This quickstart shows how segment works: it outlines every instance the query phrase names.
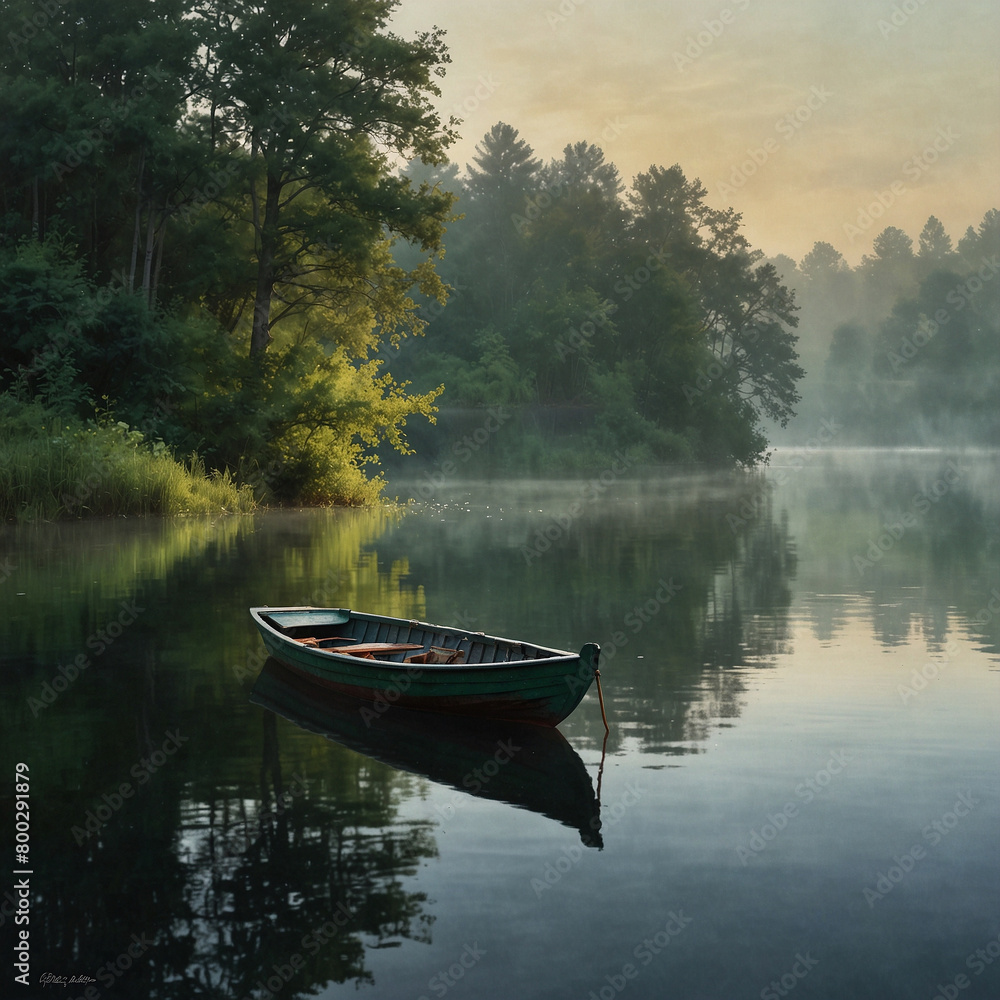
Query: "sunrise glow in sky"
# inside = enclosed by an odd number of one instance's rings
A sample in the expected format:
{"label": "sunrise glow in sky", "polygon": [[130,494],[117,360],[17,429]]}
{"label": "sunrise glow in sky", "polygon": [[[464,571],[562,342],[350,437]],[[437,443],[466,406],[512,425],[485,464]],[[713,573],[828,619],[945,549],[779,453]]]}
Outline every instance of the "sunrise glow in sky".
{"label": "sunrise glow in sky", "polygon": [[450,157],[464,169],[484,133],[497,121],[508,122],[546,160],[559,156],[566,144],[583,140],[599,145],[627,183],[652,165],[680,164],[688,178],[700,177],[713,207],[733,207],[743,214],[744,230],[754,247],[800,260],[818,239],[834,244],[853,265],[870,250],[872,238],[887,225],[902,227],[915,241],[929,214],[939,217],[955,241],[1000,201],[1000,8],[991,0],[497,0],[402,0],[392,29],[407,38],[436,24],[444,29],[453,61],[442,84],[441,110],[464,119]]}

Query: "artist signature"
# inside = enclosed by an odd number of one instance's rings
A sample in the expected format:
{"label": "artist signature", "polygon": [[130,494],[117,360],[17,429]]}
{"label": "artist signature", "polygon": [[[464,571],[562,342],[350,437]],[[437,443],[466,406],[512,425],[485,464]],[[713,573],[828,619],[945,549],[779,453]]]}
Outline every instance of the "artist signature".
{"label": "artist signature", "polygon": [[69,977],[63,976],[59,976],[49,973],[45,973],[40,976],[40,983],[44,986],[52,985],[65,987],[69,985],[84,985],[96,982],[94,978],[85,975],[73,976]]}

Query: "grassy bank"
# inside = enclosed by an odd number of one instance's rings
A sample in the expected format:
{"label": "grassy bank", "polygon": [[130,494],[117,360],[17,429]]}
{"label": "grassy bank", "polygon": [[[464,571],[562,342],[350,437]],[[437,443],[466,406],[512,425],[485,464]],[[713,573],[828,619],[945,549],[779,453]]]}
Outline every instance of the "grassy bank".
{"label": "grassy bank", "polygon": [[23,405],[7,396],[0,396],[0,520],[53,519],[63,517],[156,514],[170,515],[250,511],[256,504],[251,487],[237,485],[228,473],[207,472],[195,456],[185,463],[177,460],[161,442],[148,442],[142,433],[120,422],[89,423],[63,417],[38,404]]}

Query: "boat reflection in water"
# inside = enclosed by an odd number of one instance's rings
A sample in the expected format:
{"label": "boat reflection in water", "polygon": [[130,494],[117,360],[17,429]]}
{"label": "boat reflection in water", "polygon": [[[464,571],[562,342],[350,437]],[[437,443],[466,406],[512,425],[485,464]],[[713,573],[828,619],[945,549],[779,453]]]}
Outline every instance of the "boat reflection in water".
{"label": "boat reflection in water", "polygon": [[373,713],[359,710],[365,703],[321,690],[275,660],[267,659],[251,691],[250,701],[297,725],[380,762],[477,797],[499,801],[544,815],[578,831],[585,846],[602,848],[600,804],[584,762],[557,729],[516,722],[481,718],[473,719],[391,707],[372,718]]}

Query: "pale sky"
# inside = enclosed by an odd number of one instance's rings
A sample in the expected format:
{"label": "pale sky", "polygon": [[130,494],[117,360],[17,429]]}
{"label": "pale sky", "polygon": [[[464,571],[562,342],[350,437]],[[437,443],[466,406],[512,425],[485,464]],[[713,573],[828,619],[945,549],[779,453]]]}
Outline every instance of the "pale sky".
{"label": "pale sky", "polygon": [[[969,225],[977,226],[987,210],[1000,205],[1000,6],[993,0],[467,0],[403,0],[392,25],[404,38],[436,25],[444,29],[452,60],[442,84],[441,110],[464,119],[449,157],[464,169],[482,136],[499,120],[512,125],[544,161],[559,156],[567,143],[585,141],[600,145],[627,184],[651,166],[679,163],[689,179],[701,178],[713,207],[732,207],[743,214],[744,231],[753,245],[771,255],[785,253],[799,261],[817,240],[829,241],[854,265],[883,228],[896,225],[916,240],[929,215],[937,215],[956,243]],[[872,221],[858,215],[882,194],[881,216]]]}

